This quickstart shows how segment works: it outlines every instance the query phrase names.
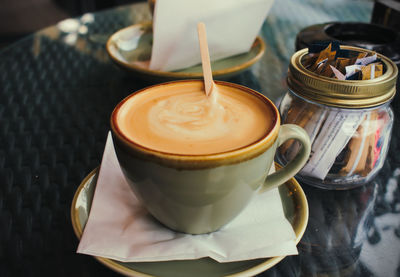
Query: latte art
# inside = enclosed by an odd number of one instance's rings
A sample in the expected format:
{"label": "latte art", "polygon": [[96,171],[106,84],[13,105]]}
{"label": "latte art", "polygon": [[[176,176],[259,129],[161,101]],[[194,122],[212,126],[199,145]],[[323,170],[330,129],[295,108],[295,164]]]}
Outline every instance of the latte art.
{"label": "latte art", "polygon": [[152,131],[158,135],[178,138],[183,137],[188,140],[195,141],[209,139],[209,140],[216,139],[226,136],[227,133],[234,128],[233,124],[238,121],[238,119],[234,110],[235,107],[233,103],[224,103],[214,102],[198,93],[192,93],[181,96],[179,95],[171,97],[158,103],[150,109],[148,120]]}
{"label": "latte art", "polygon": [[166,88],[158,87],[138,94],[129,99],[122,105],[118,114],[118,123],[122,132],[130,139],[136,143],[148,148],[163,152],[181,154],[210,154],[219,153],[239,148],[250,144],[262,138],[271,129],[271,119],[272,113],[261,100],[255,96],[236,88],[217,86],[218,90],[210,98],[205,95],[200,84],[195,85],[183,83]]}

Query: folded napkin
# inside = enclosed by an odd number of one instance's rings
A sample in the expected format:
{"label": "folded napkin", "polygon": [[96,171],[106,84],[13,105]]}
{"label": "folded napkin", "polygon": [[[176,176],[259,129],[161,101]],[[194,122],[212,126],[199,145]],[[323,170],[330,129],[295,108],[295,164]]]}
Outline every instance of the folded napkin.
{"label": "folded napkin", "polygon": [[202,235],[192,235],[175,232],[158,223],[146,210],[136,198],[123,176],[115,154],[111,135],[109,134],[107,140],[89,217],[78,248],[78,253],[104,257],[126,262],[180,260],[210,257],[220,262],[234,261],[276,256],[297,254],[294,231],[284,215],[279,193],[277,189],[256,196],[246,209],[231,222],[216,232]]}
{"label": "folded napkin", "polygon": [[273,0],[194,0],[187,1],[177,0],[157,0],[153,16],[153,45],[150,65],[150,69],[155,70],[170,71],[185,68],[200,63],[200,56],[197,33],[197,22],[204,22],[207,29],[207,37],[211,59],[214,60],[225,58],[237,54],[248,52],[258,33],[273,3]]}

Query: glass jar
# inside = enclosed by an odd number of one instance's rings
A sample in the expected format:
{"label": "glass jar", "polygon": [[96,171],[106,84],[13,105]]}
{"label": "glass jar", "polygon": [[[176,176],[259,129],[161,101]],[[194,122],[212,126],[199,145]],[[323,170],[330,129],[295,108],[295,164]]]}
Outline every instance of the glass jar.
{"label": "glass jar", "polygon": [[[331,189],[347,189],[361,185],[372,179],[382,167],[388,151],[394,118],[390,103],[395,94],[396,88],[397,68],[393,62],[384,56],[377,54],[385,68],[383,75],[371,80],[339,80],[319,75],[306,69],[301,62],[307,53],[307,48],[297,52],[292,56],[287,79],[289,89],[279,106],[283,124],[290,123],[299,125],[304,128],[309,135],[312,143],[312,148],[309,160],[296,177],[305,183],[322,188]],[[277,152],[277,159],[282,164],[286,164],[297,152],[300,146],[296,142],[290,141],[281,146]],[[358,47],[341,46],[342,49],[347,49],[356,55],[360,52],[372,52]]]}

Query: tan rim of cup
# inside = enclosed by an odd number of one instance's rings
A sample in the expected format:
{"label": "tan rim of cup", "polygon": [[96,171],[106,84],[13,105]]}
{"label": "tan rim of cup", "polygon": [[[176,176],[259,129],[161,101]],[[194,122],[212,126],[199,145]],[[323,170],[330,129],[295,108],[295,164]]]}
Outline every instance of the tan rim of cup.
{"label": "tan rim of cup", "polygon": [[190,169],[197,168],[195,169],[214,167],[222,165],[232,164],[251,159],[263,153],[273,145],[278,136],[280,125],[280,118],[279,113],[275,105],[267,98],[263,95],[247,87],[232,83],[220,81],[215,81],[216,84],[243,90],[250,94],[254,95],[270,107],[274,114],[272,127],[266,135],[260,139],[246,146],[233,150],[219,153],[198,155],[175,154],[159,151],[145,147],[135,142],[124,135],[115,123],[117,114],[120,107],[130,98],[139,93],[143,93],[147,90],[157,86],[167,86],[178,83],[197,82],[204,82],[201,80],[183,80],[181,81],[174,81],[150,86],[136,92],[128,96],[117,105],[111,115],[111,126],[114,142],[117,145],[125,151],[135,156],[138,156],[144,159],[156,162],[170,167]]}

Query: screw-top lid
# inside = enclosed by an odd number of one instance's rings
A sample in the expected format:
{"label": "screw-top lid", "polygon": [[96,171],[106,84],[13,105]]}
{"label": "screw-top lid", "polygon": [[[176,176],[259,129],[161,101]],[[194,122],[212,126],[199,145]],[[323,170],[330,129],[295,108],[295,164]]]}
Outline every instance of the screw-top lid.
{"label": "screw-top lid", "polygon": [[[396,65],[388,58],[380,54],[377,54],[383,65],[383,75],[370,80],[340,80],[319,75],[306,69],[302,63],[303,59],[308,53],[307,47],[297,52],[292,56],[289,67],[287,82],[290,89],[301,96],[312,101],[327,105],[345,108],[363,108],[376,106],[390,101],[394,96],[396,92],[396,82],[398,71]],[[374,55],[375,52],[361,48],[349,46],[341,46],[341,49],[349,50],[355,53],[366,52]]]}

